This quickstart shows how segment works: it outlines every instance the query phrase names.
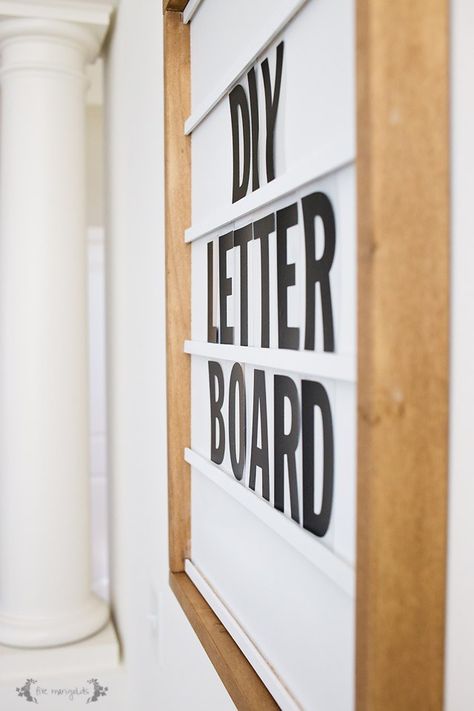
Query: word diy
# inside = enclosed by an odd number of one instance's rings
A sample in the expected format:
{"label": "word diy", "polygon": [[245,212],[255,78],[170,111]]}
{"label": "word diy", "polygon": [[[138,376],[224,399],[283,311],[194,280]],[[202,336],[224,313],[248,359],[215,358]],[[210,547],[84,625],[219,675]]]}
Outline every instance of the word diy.
{"label": "word diy", "polygon": [[[247,75],[250,105],[243,84],[237,84],[229,94],[232,134],[233,166],[233,178],[232,201],[234,203],[247,195],[249,185],[250,171],[252,166],[252,192],[260,188],[259,171],[259,112],[256,71],[252,66]],[[277,46],[276,53],[275,82],[272,90],[269,63],[267,58],[261,63],[265,98],[266,134],[266,171],[267,183],[275,179],[274,154],[274,138],[277,114],[280,96],[284,49],[284,43],[282,42]],[[242,136],[242,146],[239,144]],[[243,164],[241,170],[241,155]]]}

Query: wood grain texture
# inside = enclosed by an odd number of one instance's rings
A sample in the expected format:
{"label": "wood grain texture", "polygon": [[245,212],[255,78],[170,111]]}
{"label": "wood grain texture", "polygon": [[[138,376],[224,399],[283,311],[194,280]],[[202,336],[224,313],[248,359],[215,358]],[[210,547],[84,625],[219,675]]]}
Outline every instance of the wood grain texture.
{"label": "wood grain texture", "polygon": [[191,326],[191,250],[184,242],[184,232],[191,222],[191,162],[190,139],[184,135],[184,122],[190,112],[190,67],[189,26],[182,24],[180,13],[168,12],[164,16],[165,145],[166,275],[167,313],[167,400],[168,434],[169,525],[169,547],[170,569],[175,572],[184,570],[184,558],[189,555],[190,528],[190,470],[184,459],[184,448],[190,444],[190,357],[183,352],[185,340],[190,338]]}
{"label": "wood grain texture", "polygon": [[181,605],[193,628],[233,701],[239,711],[276,711],[279,707],[236,644],[200,593],[185,573],[170,573],[170,585]]}
{"label": "wood grain texture", "polygon": [[163,12],[165,13],[169,11],[182,12],[185,8],[188,3],[188,0],[163,0]]}
{"label": "wood grain texture", "polygon": [[359,373],[358,416],[357,670],[357,710],[365,711],[441,711],[443,703],[448,401],[448,310],[449,285],[448,0],[359,0],[357,4],[358,150],[358,323]]}

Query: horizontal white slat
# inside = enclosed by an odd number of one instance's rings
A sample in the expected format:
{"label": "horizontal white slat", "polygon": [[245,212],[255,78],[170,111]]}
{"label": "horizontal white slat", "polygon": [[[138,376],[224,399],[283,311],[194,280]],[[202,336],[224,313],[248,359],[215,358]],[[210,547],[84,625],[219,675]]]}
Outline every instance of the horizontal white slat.
{"label": "horizontal white slat", "polygon": [[250,193],[239,201],[218,210],[212,211],[212,217],[188,228],[185,233],[185,239],[188,243],[214,232],[260,208],[265,206],[291,193],[309,183],[328,174],[344,168],[352,163],[354,159],[354,147],[349,141],[345,144],[341,142],[336,146],[326,146],[313,155],[273,181],[264,185],[257,191]]}
{"label": "horizontal white slat", "polygon": [[283,711],[301,711],[301,707],[291,695],[273,669],[246,633],[237,620],[195,565],[188,558],[185,562],[185,571],[196,587],[227,630]]}
{"label": "horizontal white slat", "polygon": [[185,459],[189,464],[258,518],[263,523],[270,528],[308,560],[313,565],[330,579],[351,598],[355,596],[355,569],[323,545],[314,535],[307,531],[275,509],[267,502],[259,497],[217,466],[193,450],[185,448]]}
{"label": "horizontal white slat", "polygon": [[238,362],[278,370],[330,379],[352,382],[356,382],[356,360],[355,356],[307,351],[292,351],[285,349],[265,349],[261,348],[191,341],[187,340],[184,346],[185,353],[212,359]]}
{"label": "horizontal white slat", "polygon": [[201,102],[186,121],[184,129],[185,134],[189,135],[204,119],[227,93],[238,78],[252,66],[257,59],[280,33],[308,0],[292,0],[291,5],[273,19],[274,21],[270,30],[266,27],[259,33],[256,40],[250,49],[246,49],[230,68],[223,80],[210,94],[205,101]]}
{"label": "horizontal white slat", "polygon": [[189,23],[201,4],[203,0],[189,0],[183,12],[183,23],[185,24]]}

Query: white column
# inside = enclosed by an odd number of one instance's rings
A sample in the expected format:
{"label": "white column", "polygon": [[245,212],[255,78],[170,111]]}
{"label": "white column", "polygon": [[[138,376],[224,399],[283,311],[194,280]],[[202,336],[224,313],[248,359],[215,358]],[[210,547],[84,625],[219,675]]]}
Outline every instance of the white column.
{"label": "white column", "polygon": [[[35,3],[19,1],[0,3],[0,488],[0,644],[28,647],[51,646],[73,642],[91,635],[106,624],[109,614],[107,605],[91,593],[91,546],[89,512],[88,378],[87,365],[85,177],[85,65],[97,56],[106,27],[103,4],[95,13],[89,4],[77,23],[68,3]],[[9,10],[13,5],[16,17],[5,17]],[[56,14],[59,5],[66,19]]]}

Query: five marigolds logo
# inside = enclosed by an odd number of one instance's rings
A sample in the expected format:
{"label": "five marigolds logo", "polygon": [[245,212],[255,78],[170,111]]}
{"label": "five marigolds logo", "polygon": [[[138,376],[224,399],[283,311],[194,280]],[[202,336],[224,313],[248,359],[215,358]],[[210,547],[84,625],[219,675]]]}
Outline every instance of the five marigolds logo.
{"label": "five marigolds logo", "polygon": [[46,696],[67,698],[70,701],[74,701],[76,697],[85,700],[85,703],[97,702],[100,698],[107,695],[108,687],[100,684],[96,678],[87,680],[89,687],[61,688],[46,688],[38,685],[38,681],[34,679],[27,679],[24,685],[16,688],[17,695],[24,698],[25,701],[37,704],[41,702],[41,698]]}

